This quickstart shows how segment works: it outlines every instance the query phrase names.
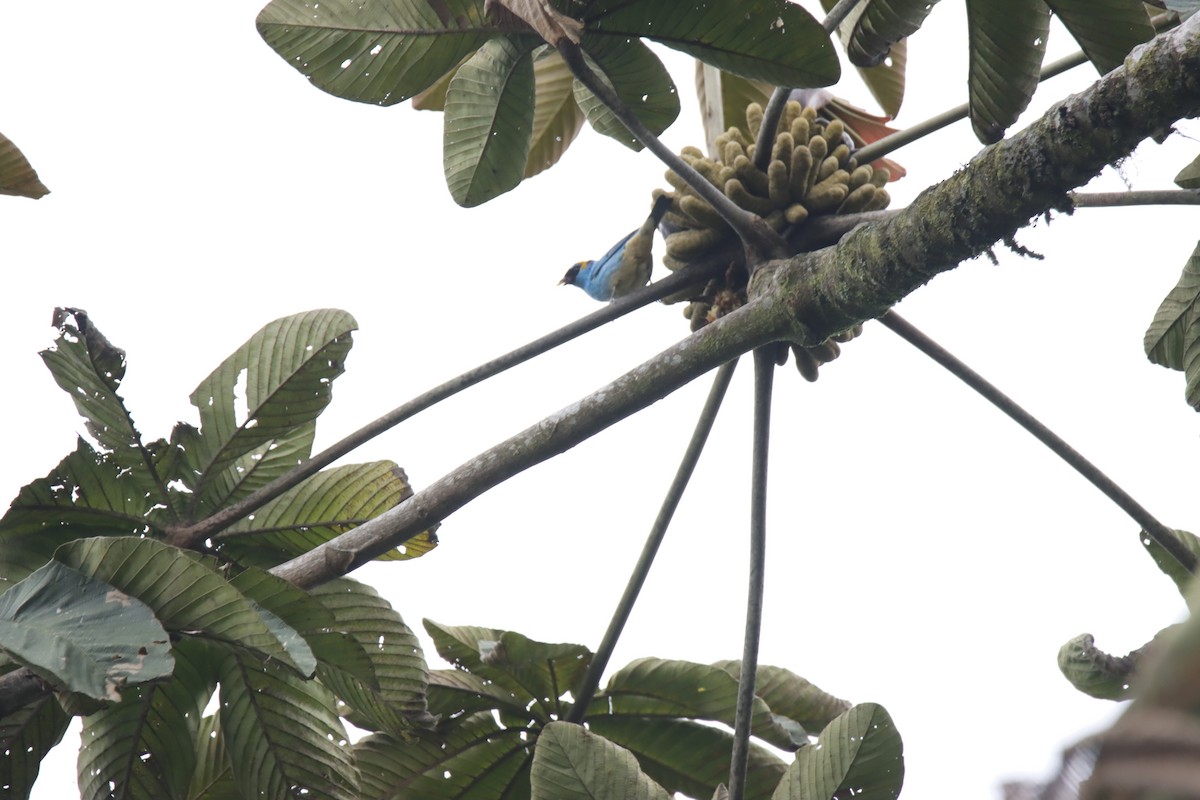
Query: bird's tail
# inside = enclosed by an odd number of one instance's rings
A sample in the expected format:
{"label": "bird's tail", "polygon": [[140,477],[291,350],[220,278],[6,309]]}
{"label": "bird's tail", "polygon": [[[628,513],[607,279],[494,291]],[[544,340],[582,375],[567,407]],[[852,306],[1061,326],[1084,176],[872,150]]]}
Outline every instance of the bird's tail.
{"label": "bird's tail", "polygon": [[663,194],[656,197],[650,214],[654,226],[657,227],[666,213],[670,208],[673,201],[671,196]]}

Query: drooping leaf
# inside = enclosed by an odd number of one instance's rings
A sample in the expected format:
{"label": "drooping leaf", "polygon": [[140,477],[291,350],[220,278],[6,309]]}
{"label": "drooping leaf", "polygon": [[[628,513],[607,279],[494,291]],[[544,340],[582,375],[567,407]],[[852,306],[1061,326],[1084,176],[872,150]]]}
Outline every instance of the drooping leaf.
{"label": "drooping leaf", "polygon": [[201,718],[197,735],[196,766],[187,796],[188,800],[242,800],[243,797],[234,779],[224,741],[216,714]]}
{"label": "drooping leaf", "polygon": [[1173,369],[1183,370],[1186,381],[1185,397],[1192,407],[1200,409],[1200,317],[1197,313],[1197,301],[1200,296],[1200,243],[1189,258],[1177,283],[1160,305],[1144,337],[1144,349],[1151,362]]}
{"label": "drooping leaf", "polygon": [[[313,421],[331,401],[332,383],[344,370],[344,361],[352,344],[351,333],[357,327],[353,318],[343,310],[323,309],[293,315],[271,322],[252,336],[205,379],[190,396],[199,412],[201,424],[199,434],[185,442],[185,455],[192,474],[185,471],[187,485],[194,491],[194,505],[202,509],[221,501],[226,485],[215,480],[220,471],[241,457],[275,441],[286,438]],[[245,417],[239,420],[237,410],[239,393],[245,402]]]}
{"label": "drooping leaf", "polygon": [[262,607],[278,616],[289,625],[304,634],[329,629],[334,623],[334,615],[321,603],[299,587],[264,570],[250,567],[229,578],[229,583],[241,593]]}
{"label": "drooping leaf", "polygon": [[524,177],[529,178],[556,164],[581,130],[585,116],[574,98],[573,88],[574,78],[566,64],[556,51],[548,50],[534,61],[535,107],[530,147]]}
{"label": "drooping leaf", "polygon": [[260,11],[256,23],[261,37],[279,55],[320,89],[340,97],[360,102],[393,105],[424,90],[482,44],[493,32],[483,19],[483,3],[479,0],[446,0],[436,3],[425,0],[375,0],[367,4],[355,0],[272,0]]}
{"label": "drooping leaf", "polygon": [[1130,684],[1135,663],[1132,659],[1112,656],[1095,647],[1093,635],[1083,634],[1063,644],[1058,654],[1058,665],[1061,672],[1076,689],[1094,698],[1118,701],[1130,697]]}
{"label": "drooping leaf", "polygon": [[892,46],[916,32],[921,26],[937,0],[864,0],[847,17],[839,28],[849,61],[858,67],[872,67],[881,63],[888,55]]}
{"label": "drooping leaf", "polygon": [[904,775],[903,748],[901,739],[890,716],[881,705],[868,703],[855,706],[833,720],[820,735],[818,743],[800,749],[776,791],[773,800],[826,800],[833,797],[850,796],[864,800],[892,800],[899,795]]}
{"label": "drooping leaf", "polygon": [[444,800],[472,797],[522,800],[529,797],[529,767],[532,757],[533,739],[524,731],[502,730],[490,713],[479,713],[449,721],[436,733],[421,733],[408,742],[385,734],[375,734],[359,740],[352,749],[362,774],[364,798],[399,797]]}
{"label": "drooping leaf", "polygon": [[619,41],[630,37],[647,38],[683,52],[727,71],[780,86],[809,87],[830,85],[840,78],[840,66],[828,36],[818,21],[800,6],[783,0],[765,0],[751,4],[735,0],[711,0],[703,4],[663,3],[652,0],[598,0],[588,4],[583,15],[586,33],[614,37]]}
{"label": "drooping leaf", "polygon": [[1176,176],[1174,181],[1180,188],[1191,190],[1200,189],[1200,155],[1187,166],[1182,169]]}
{"label": "drooping leaf", "polygon": [[128,797],[184,798],[196,767],[196,740],[201,714],[215,687],[216,674],[206,647],[202,643],[184,640],[174,648],[175,668],[169,682],[131,687],[124,694],[123,699],[85,718],[78,767],[80,797],[84,800],[107,800],[112,797],[112,787],[119,787],[122,795]]}
{"label": "drooping leaf", "polygon": [[[899,112],[904,97],[907,54],[907,39],[902,38],[892,43],[884,55],[872,66],[857,66],[859,73],[867,87],[886,114],[890,117],[895,117]],[[838,33],[844,47],[848,48],[853,34],[853,26],[860,21],[862,9],[871,3],[867,0],[854,11],[858,11],[844,24],[839,26]],[[821,5],[826,13],[831,12],[838,0],[821,0]],[[918,26],[923,19],[915,22]],[[914,24],[911,19],[908,24]]]}
{"label": "drooping leaf", "polygon": [[358,799],[359,774],[350,753],[346,733],[334,709],[333,697],[319,681],[303,680],[280,665],[249,660],[240,656],[227,655],[219,674],[220,692],[219,725],[234,775],[244,794],[272,798],[307,796],[344,800]]}
{"label": "drooping leaf", "polygon": [[532,800],[668,800],[668,793],[641,771],[636,759],[629,751],[578,725],[554,721],[546,726],[538,740],[534,755],[530,779]]}
{"label": "drooping leaf", "polygon": [[[593,714],[588,720],[589,729],[634,753],[645,773],[669,792],[679,792],[691,797],[702,797],[710,794],[729,776],[732,735],[726,730],[687,720],[664,718],[614,717]],[[748,800],[769,800],[786,769],[786,764],[768,749],[751,741],[744,798]]]}
{"label": "drooping leaf", "polygon": [[1105,74],[1123,63],[1125,57],[1134,47],[1151,39],[1156,34],[1141,0],[1045,0],[1049,6],[1075,39],[1100,74]]}
{"label": "drooping leaf", "polygon": [[459,69],[448,86],[444,114],[443,167],[448,187],[455,202],[464,207],[479,205],[516,187],[523,177],[531,140],[534,111],[533,74],[531,52],[537,42],[531,37],[503,37],[488,41]]}
{"label": "drooping leaf", "polygon": [[1007,129],[1027,106],[1038,84],[1049,31],[1050,11],[1042,0],[967,0],[968,31],[970,44],[968,82],[970,116],[976,136],[984,145],[999,141]]}
{"label": "drooping leaf", "polygon": [[[684,661],[650,658],[642,658],[634,661],[613,675],[595,704],[597,714],[606,713],[618,716],[657,717],[681,717],[722,722],[732,728],[736,712],[738,681],[721,667]],[[780,748],[793,749],[795,744],[786,729],[774,719],[768,706],[760,697],[756,697],[752,719],[752,733]]]}
{"label": "drooping leaf", "polygon": [[11,659],[31,668],[57,686],[100,700],[117,700],[125,686],[170,676],[173,664],[167,635],[149,607],[103,581],[50,561],[0,596],[0,646]]}
{"label": "drooping leaf", "polygon": [[[1195,594],[1189,591],[1193,577],[1192,573],[1152,538],[1143,531],[1140,538],[1141,542],[1160,569],[1174,582],[1186,601],[1195,598]],[[1186,531],[1177,529],[1173,532],[1185,548],[1200,558],[1200,538]]]}
{"label": "drooping leaf", "polygon": [[[782,715],[802,726],[808,732],[816,733],[823,729],[837,716],[852,707],[849,702],[826,693],[798,675],[784,668],[767,665],[758,665],[754,693],[765,701],[774,715]],[[726,671],[736,679],[740,677],[740,660],[727,660],[713,665]]]}
{"label": "drooping leaf", "polygon": [[[393,462],[381,461],[331,468],[312,476],[255,512],[253,516],[239,520],[216,537],[222,553],[240,562],[271,566],[301,555],[395,506],[413,494],[404,471]],[[401,560],[424,554],[436,544],[436,538],[425,533],[378,558],[385,561]]]}
{"label": "drooping leaf", "polygon": [[109,583],[150,606],[165,629],[210,639],[284,663],[304,675],[312,675],[317,663],[305,641],[296,631],[243,595],[226,580],[191,553],[151,539],[115,537],[76,540],[62,546],[54,553],[55,560],[86,574]]}
{"label": "drooping leaf", "polygon": [[0,194],[38,199],[49,193],[49,189],[42,183],[32,166],[17,146],[5,136],[0,135]]}
{"label": "drooping leaf", "polygon": [[152,501],[129,490],[119,479],[121,468],[110,456],[99,454],[82,439],[77,442],[76,450],[65,458],[46,476],[23,487],[0,522],[0,589],[19,581],[49,560],[59,545],[81,537],[100,535],[125,536],[148,532],[147,515]]}
{"label": "drooping leaf", "polygon": [[[589,67],[612,88],[628,108],[656,135],[662,133],[678,116],[680,103],[675,85],[659,58],[645,45],[636,39],[617,41],[607,37],[586,36],[583,44]],[[574,98],[595,130],[620,142],[634,151],[639,151],[643,146],[602,102],[577,80],[573,84]]]}
{"label": "drooping leaf", "polygon": [[0,719],[0,787],[4,787],[10,800],[27,800],[38,775],[42,760],[51,749],[60,742],[70,723],[70,719],[53,695],[45,695]]}
{"label": "drooping leaf", "polygon": [[417,637],[387,602],[368,586],[349,579],[338,579],[313,589],[312,596],[334,614],[334,631],[347,634],[356,640],[371,662],[375,683],[364,680],[362,675],[348,666],[325,662],[320,665],[319,674],[323,683],[348,706],[347,717],[357,724],[370,730],[381,730],[403,737],[431,725],[432,720],[426,708],[427,667]]}

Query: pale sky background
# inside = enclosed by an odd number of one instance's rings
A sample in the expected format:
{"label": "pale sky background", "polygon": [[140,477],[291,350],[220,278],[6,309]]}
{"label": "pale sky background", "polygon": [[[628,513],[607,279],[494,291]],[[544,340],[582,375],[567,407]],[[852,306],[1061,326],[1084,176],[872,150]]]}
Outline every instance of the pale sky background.
{"label": "pale sky background", "polygon": [[[147,439],[166,435],[175,419],[196,419],[186,397],[221,359],[273,318],[317,307],[344,307],[360,322],[354,349],[317,433],[320,448],[427,388],[595,309],[592,300],[555,282],[573,261],[597,256],[639,221],[664,170],[655,161],[586,130],[559,166],[480,209],[456,208],[441,178],[441,115],[352,104],[317,91],[259,40],[252,0],[203,4],[127,2],[0,5],[0,129],[23,149],[53,193],[39,202],[1,197],[7,282],[0,325],[7,371],[0,492],[10,498],[66,455],[83,425],[36,355],[51,342],[51,308],[79,306],[130,359],[123,393]],[[778,373],[773,424],[766,617],[761,662],[787,667],[842,698],[883,703],[905,739],[908,798],[997,798],[1004,779],[1048,777],[1063,746],[1111,721],[1119,707],[1077,694],[1059,674],[1054,658],[1062,642],[1087,631],[1109,652],[1124,655],[1185,613],[1174,587],[1141,551],[1134,523],[1027,435],[881,326],[874,324],[811,386],[788,366]],[[1081,210],[1020,233],[1020,243],[1047,256],[1041,263],[1002,253],[1000,267],[976,259],[904,300],[899,311],[1004,389],[1096,462],[1169,526],[1196,529],[1197,416],[1183,402],[1183,377],[1150,364],[1142,354],[1142,333],[1194,247],[1195,208]],[[378,587],[416,630],[422,618],[516,630],[536,639],[596,646],[685,445],[710,382],[707,377],[570,452],[505,484],[445,521],[438,550],[415,562],[366,568],[354,576]],[[742,365],[710,443],[612,665],[649,655],[703,661],[738,657],[742,649],[751,370]],[[678,308],[653,306],[438,406],[363,448],[353,460],[395,459],[419,488],[482,450],[602,385],[688,333]],[[897,124],[909,125],[965,100],[965,26],[960,2],[939,4],[910,47],[910,92]],[[965,121],[897,154],[910,176],[892,188],[895,208],[963,164],[979,149]],[[1094,189],[1162,188],[1199,150],[1195,139],[1176,136],[1100,176]],[[666,140],[674,147],[701,143],[689,60],[667,53],[685,108]],[[78,734],[74,728],[43,766],[40,800],[71,796]],[[1033,111],[1095,79],[1089,66],[1047,83]],[[851,79],[836,91],[859,106],[873,102]],[[1054,28],[1051,59],[1075,49],[1063,30]]]}

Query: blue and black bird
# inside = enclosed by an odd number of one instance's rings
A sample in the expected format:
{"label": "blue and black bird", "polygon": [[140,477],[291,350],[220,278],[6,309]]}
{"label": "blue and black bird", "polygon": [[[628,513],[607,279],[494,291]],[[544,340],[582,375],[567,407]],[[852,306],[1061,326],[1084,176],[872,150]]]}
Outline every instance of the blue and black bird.
{"label": "blue and black bird", "polygon": [[670,196],[662,195],[656,199],[650,214],[640,228],[632,232],[619,241],[599,260],[578,262],[570,268],[559,283],[578,286],[596,300],[607,301],[619,298],[645,286],[649,282],[652,270],[652,248],[654,232],[672,202]]}

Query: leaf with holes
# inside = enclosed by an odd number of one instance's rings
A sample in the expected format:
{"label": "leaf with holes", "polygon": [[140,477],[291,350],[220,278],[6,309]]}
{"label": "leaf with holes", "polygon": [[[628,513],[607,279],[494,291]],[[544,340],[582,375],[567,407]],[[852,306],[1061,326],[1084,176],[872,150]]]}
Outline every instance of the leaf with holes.
{"label": "leaf with holes", "polygon": [[1001,140],[1006,130],[1027,106],[1038,84],[1049,31],[1050,13],[1043,0],[967,0],[969,50],[968,91],[972,125],[978,139],[986,145]]}

